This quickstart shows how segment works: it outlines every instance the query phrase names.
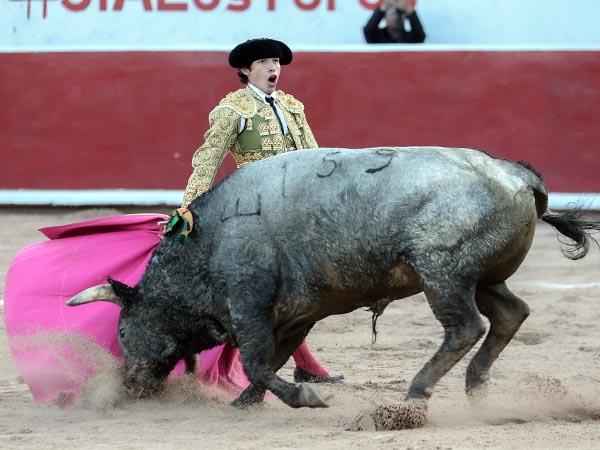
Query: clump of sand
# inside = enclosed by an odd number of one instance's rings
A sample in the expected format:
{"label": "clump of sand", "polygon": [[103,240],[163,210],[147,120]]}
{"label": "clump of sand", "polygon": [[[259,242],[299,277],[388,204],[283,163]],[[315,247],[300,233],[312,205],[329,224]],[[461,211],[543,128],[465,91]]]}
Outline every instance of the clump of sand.
{"label": "clump of sand", "polygon": [[425,402],[405,402],[400,404],[380,405],[362,413],[349,428],[355,431],[382,431],[412,429],[424,426],[427,420],[427,408]]}

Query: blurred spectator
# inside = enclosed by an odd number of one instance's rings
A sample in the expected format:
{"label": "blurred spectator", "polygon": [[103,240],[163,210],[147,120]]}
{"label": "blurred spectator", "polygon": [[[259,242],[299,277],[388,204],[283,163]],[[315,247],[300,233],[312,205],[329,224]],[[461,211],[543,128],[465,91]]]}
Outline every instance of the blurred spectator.
{"label": "blurred spectator", "polygon": [[[381,0],[379,6],[374,10],[372,15],[363,29],[365,38],[368,43],[423,43],[426,36],[422,25],[415,9],[416,0]],[[386,27],[380,28],[380,23],[385,17]]]}

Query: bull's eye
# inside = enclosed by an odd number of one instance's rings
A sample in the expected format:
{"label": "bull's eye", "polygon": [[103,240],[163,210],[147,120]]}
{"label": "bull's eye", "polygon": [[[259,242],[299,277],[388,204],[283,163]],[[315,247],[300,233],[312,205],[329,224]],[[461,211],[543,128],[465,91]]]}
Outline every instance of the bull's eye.
{"label": "bull's eye", "polygon": [[124,329],[120,329],[119,332],[119,337],[122,339],[124,339],[125,335],[125,333]]}

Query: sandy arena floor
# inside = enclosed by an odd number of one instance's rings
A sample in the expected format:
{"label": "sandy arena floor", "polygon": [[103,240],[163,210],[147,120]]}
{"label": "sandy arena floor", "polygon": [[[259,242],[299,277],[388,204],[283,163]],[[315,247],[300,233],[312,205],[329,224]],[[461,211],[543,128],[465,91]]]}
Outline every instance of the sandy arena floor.
{"label": "sandy arena floor", "polygon": [[[70,448],[97,449],[363,449],[600,449],[600,252],[594,247],[583,261],[569,261],[562,256],[555,231],[541,222],[531,251],[519,272],[508,283],[515,293],[528,302],[533,312],[492,369],[489,396],[481,405],[470,405],[464,392],[464,371],[471,354],[440,381],[430,402],[428,422],[422,429],[395,431],[355,431],[358,418],[376,406],[401,402],[412,378],[441,343],[442,331],[422,295],[392,303],[379,320],[377,344],[371,345],[371,316],[364,310],[318,322],[307,340],[331,372],[345,374],[345,385],[319,386],[320,391],[330,397],[327,410],[292,409],[275,399],[246,412],[230,408],[227,401],[184,382],[173,383],[161,398],[138,401],[110,398],[111,389],[121,381],[110,376],[90,388],[90,395],[70,410],[36,404],[15,368],[4,330],[4,321],[0,320],[0,449],[59,449]],[[0,298],[3,292],[5,276],[12,258],[25,245],[42,239],[36,228],[121,213],[111,209],[20,209],[0,208]],[[280,370],[286,379],[292,378],[292,364]]]}

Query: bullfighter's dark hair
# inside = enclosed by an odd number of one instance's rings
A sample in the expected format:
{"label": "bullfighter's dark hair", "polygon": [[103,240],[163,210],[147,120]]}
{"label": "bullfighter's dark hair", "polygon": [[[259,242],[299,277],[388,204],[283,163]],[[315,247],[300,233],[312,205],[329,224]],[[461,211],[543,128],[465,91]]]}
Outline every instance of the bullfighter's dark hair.
{"label": "bullfighter's dark hair", "polygon": [[241,83],[245,85],[247,85],[249,81],[248,77],[240,70],[239,70],[237,74]]}

